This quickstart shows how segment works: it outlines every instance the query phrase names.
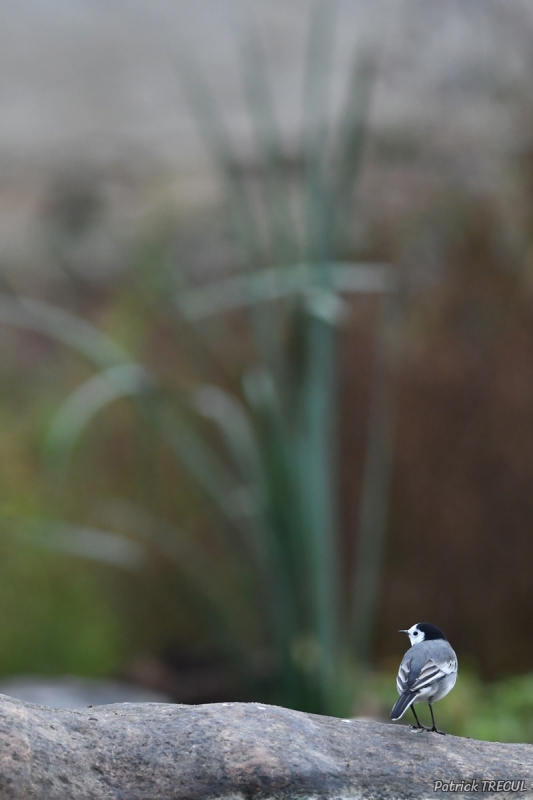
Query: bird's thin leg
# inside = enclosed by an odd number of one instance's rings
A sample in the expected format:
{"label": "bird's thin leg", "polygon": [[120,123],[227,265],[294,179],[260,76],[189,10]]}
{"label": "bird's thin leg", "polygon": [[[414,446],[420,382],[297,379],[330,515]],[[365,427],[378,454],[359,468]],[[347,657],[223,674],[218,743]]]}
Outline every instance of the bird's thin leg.
{"label": "bird's thin leg", "polygon": [[413,705],[411,705],[411,709],[414,715],[417,725],[412,727],[416,729],[429,730],[431,729],[427,728],[421,724],[419,720]]}
{"label": "bird's thin leg", "polygon": [[446,735],[445,732],[439,731],[436,726],[433,713],[432,704],[428,702],[428,704],[430,711],[433,725],[431,729],[427,729],[433,732],[436,732],[442,735]]}

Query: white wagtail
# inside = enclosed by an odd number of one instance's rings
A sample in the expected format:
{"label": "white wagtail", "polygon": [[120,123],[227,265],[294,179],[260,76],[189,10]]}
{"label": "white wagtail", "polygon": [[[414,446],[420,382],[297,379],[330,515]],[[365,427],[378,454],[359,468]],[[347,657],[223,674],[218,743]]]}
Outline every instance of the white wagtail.
{"label": "white wagtail", "polygon": [[[399,720],[410,706],[417,722],[416,728],[439,733],[434,720],[432,704],[449,693],[455,684],[457,676],[458,664],[456,655],[441,630],[430,623],[417,623],[407,630],[398,631],[408,634],[412,646],[405,654],[400,665],[396,683],[400,696],[390,714],[391,720]],[[427,728],[420,723],[414,708],[414,703],[427,702],[431,713],[433,728]]]}

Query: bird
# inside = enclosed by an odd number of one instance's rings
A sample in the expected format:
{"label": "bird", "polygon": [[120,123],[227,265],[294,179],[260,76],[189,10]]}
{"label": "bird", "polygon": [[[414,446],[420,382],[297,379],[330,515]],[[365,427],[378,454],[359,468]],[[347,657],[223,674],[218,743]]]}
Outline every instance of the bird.
{"label": "bird", "polygon": [[[390,714],[390,719],[395,721],[401,718],[410,706],[417,724],[412,728],[444,734],[436,726],[433,711],[433,703],[441,699],[449,693],[456,683],[458,668],[457,656],[442,631],[431,623],[417,623],[408,629],[399,631],[408,635],[412,646],[405,654],[400,665],[396,682],[399,697]],[[432,727],[428,728],[421,724],[414,708],[414,703],[427,702],[431,713]]]}

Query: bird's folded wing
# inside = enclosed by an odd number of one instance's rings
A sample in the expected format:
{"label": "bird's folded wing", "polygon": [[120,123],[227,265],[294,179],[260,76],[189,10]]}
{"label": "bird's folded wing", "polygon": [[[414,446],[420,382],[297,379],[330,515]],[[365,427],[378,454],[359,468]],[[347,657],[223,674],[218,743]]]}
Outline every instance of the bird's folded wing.
{"label": "bird's folded wing", "polygon": [[408,684],[410,669],[410,662],[404,663],[403,661],[400,666],[396,681],[397,689],[400,695],[408,689]]}
{"label": "bird's folded wing", "polygon": [[453,672],[457,669],[457,662],[454,657],[446,661],[437,663],[433,659],[429,659],[423,665],[419,673],[409,687],[405,686],[412,692],[418,692],[428,687],[438,680]]}

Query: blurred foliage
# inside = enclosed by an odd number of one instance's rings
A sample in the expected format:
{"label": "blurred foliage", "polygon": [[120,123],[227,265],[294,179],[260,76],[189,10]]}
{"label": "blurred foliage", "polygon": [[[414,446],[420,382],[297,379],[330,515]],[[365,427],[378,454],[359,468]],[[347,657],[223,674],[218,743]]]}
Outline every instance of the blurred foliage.
{"label": "blurred foliage", "polygon": [[[511,677],[490,683],[484,682],[471,670],[460,669],[458,680],[452,692],[433,707],[439,729],[451,734],[489,741],[508,742],[533,742],[533,673]],[[385,720],[397,698],[395,687],[395,675],[391,673],[372,673],[368,680],[368,690],[360,710],[362,714]],[[417,704],[417,714],[423,724],[431,724],[427,704]],[[411,724],[412,713],[408,711],[401,720],[401,724]]]}
{"label": "blurred foliage", "polygon": [[105,582],[80,562],[65,563],[65,557],[41,552],[30,546],[25,547],[9,538],[1,537],[0,545],[0,674],[5,675],[24,673],[51,675],[56,673],[101,676],[108,675],[118,668],[123,657],[125,630],[112,592],[105,590]]}
{"label": "blurred foliage", "polygon": [[55,493],[42,471],[40,455],[43,434],[68,372],[60,352],[45,341],[19,335],[8,328],[4,328],[0,390],[0,439],[2,443],[2,458],[0,464],[0,586],[0,676],[18,673],[108,675],[122,664],[129,641],[115,576],[108,570],[96,565],[88,569],[86,562],[38,549],[15,534],[15,521],[24,518],[38,519],[59,510],[54,504]]}
{"label": "blurred foliage", "polygon": [[[86,499],[101,480],[101,501],[84,514],[81,505],[55,520],[22,516],[12,522],[11,531],[40,544],[133,570],[155,552],[172,563],[189,591],[190,603],[209,628],[211,637],[253,693],[282,704],[309,711],[342,714],[351,710],[358,671],[366,664],[379,584],[391,464],[392,423],[391,366],[396,353],[400,316],[396,280],[386,264],[353,263],[353,209],[372,74],[370,66],[355,58],[344,108],[334,130],[326,122],[334,15],[334,7],[315,1],[311,21],[303,102],[302,157],[296,176],[288,172],[271,101],[261,45],[252,25],[244,24],[242,70],[254,131],[259,180],[237,158],[212,94],[197,65],[182,59],[181,78],[222,181],[226,209],[233,234],[235,275],[199,285],[163,243],[142,255],[135,282],[116,304],[110,317],[90,323],[85,315],[21,295],[0,295],[0,321],[56,339],[86,358],[94,371],[66,397],[53,419],[45,441],[46,464],[55,466],[56,509],[65,509],[66,470],[79,440],[93,427],[93,419],[109,406],[130,399],[137,415],[123,441],[129,455],[125,491],[110,495],[105,468],[83,490]],[[375,382],[359,521],[357,558],[348,569],[339,525],[338,442],[338,348],[347,292],[383,295],[377,340]],[[227,335],[229,310],[241,315],[240,337],[248,351],[240,365],[231,362],[235,336]],[[190,499],[182,488],[175,488],[185,477],[194,491]],[[193,521],[198,503],[203,507],[202,523]]]}

